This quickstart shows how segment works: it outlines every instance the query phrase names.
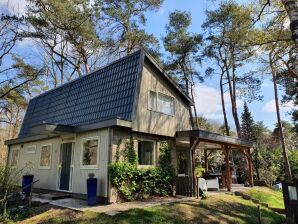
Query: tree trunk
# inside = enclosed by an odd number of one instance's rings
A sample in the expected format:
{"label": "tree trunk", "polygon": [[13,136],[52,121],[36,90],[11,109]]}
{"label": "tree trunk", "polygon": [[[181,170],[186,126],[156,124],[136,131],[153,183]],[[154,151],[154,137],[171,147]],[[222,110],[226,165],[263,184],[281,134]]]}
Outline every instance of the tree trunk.
{"label": "tree trunk", "polygon": [[222,72],[220,79],[220,86],[221,98],[222,108],[224,119],[224,123],[226,131],[227,136],[230,136],[228,123],[227,118],[225,104],[224,96],[223,85],[223,78],[224,72]]}
{"label": "tree trunk", "polygon": [[258,145],[255,149],[255,167],[257,180],[260,181],[259,166],[259,155],[258,150],[259,146]]}
{"label": "tree trunk", "polygon": [[290,27],[292,34],[292,38],[297,48],[298,44],[298,5],[296,0],[281,0],[281,1],[284,6],[289,18],[290,22]]}
{"label": "tree trunk", "polygon": [[[184,63],[183,61],[180,65],[181,70],[182,70],[184,82],[185,82],[185,87],[187,95],[190,96],[190,92],[188,76],[187,77],[186,71],[184,67]],[[190,104],[188,108],[190,118],[190,122],[191,122],[192,129],[195,129],[196,126],[195,125],[194,117],[192,111],[192,107]]]}
{"label": "tree trunk", "polygon": [[287,150],[285,144],[284,134],[282,126],[282,123],[280,115],[279,101],[278,96],[277,79],[274,67],[271,56],[271,53],[269,56],[271,70],[272,74],[274,90],[275,103],[276,107],[277,122],[278,122],[279,135],[282,147],[284,160],[285,170],[287,181],[292,181],[292,177],[288,156]]}
{"label": "tree trunk", "polygon": [[[227,70],[227,75],[229,87],[230,99],[231,99],[232,113],[234,120],[237,133],[237,135],[240,139],[241,135],[240,124],[238,116],[236,100],[236,94],[235,89],[236,91],[235,84],[235,77],[232,81],[229,73]],[[234,75],[232,76],[234,77]],[[233,81],[233,85],[232,83]]]}

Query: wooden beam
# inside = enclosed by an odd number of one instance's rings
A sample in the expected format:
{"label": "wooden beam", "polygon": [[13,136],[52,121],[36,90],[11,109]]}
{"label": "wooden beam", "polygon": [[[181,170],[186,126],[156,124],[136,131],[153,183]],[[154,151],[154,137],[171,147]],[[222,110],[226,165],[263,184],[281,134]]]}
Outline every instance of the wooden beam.
{"label": "wooden beam", "polygon": [[208,169],[208,158],[209,154],[208,156],[207,151],[209,150],[204,148],[204,152],[205,164],[205,170],[207,173]]}
{"label": "wooden beam", "polygon": [[231,191],[231,181],[232,183],[231,177],[230,164],[229,162],[230,148],[228,145],[224,145],[225,162],[226,164],[226,180],[227,190],[230,191]]}
{"label": "wooden beam", "polygon": [[253,179],[253,174],[252,165],[252,161],[251,157],[250,148],[247,149],[247,154],[248,160],[247,158],[248,164],[248,175],[249,183],[250,187],[253,187],[254,186]]}
{"label": "wooden beam", "polygon": [[190,140],[190,151],[192,159],[191,160],[192,171],[192,175],[195,180],[196,177],[195,170],[196,166],[195,155],[195,150],[200,141],[199,142],[199,138],[195,138],[191,137]]}

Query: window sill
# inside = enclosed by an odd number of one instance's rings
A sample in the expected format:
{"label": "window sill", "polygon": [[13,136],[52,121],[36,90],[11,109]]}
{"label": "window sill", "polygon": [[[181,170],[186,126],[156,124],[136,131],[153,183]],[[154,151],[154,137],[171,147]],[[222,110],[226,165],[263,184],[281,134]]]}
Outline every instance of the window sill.
{"label": "window sill", "polygon": [[98,165],[94,166],[93,165],[91,166],[81,166],[80,169],[84,170],[84,169],[88,170],[89,169],[98,169]]}
{"label": "window sill", "polygon": [[137,168],[153,168],[157,166],[153,164],[154,165],[138,165],[140,164],[136,165],[139,167]]}
{"label": "window sill", "polygon": [[47,170],[52,168],[49,166],[40,166],[39,169],[42,170]]}
{"label": "window sill", "polygon": [[167,114],[153,109],[149,109],[149,108],[147,109],[151,112],[157,113],[163,115],[170,116],[171,117],[175,117],[175,114],[171,115],[173,114]]}

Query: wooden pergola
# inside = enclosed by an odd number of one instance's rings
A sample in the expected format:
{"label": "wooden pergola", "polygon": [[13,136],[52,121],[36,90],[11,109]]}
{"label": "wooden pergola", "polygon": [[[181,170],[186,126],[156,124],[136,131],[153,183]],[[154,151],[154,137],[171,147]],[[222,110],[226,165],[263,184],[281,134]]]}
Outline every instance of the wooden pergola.
{"label": "wooden pergola", "polygon": [[200,142],[211,143],[220,146],[216,148],[204,148],[205,169],[208,170],[208,156],[211,154],[207,151],[214,150],[222,150],[225,157],[225,166],[226,186],[228,191],[231,191],[232,182],[232,178],[230,164],[230,155],[232,150],[240,150],[244,155],[248,165],[248,176],[249,186],[253,188],[253,175],[252,166],[251,151],[254,146],[252,142],[246,141],[238,138],[228,137],[230,136],[225,136],[210,132],[201,130],[190,130],[186,131],[180,131],[176,133],[176,138],[179,142],[179,139],[189,139],[190,144],[190,148],[192,160],[191,159],[192,167],[192,174],[195,179],[195,171],[194,173],[196,163],[195,160],[195,151]]}

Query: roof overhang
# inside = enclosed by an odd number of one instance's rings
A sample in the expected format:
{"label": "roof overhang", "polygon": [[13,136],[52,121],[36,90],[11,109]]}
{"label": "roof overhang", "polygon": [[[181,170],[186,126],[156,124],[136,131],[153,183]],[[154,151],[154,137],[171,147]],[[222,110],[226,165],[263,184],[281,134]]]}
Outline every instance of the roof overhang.
{"label": "roof overhang", "polygon": [[99,129],[118,126],[116,127],[122,127],[131,128],[132,126],[132,122],[130,121],[123,120],[118,118],[115,118],[111,119],[87,125],[76,126],[72,126],[56,124],[52,124],[46,123],[39,125],[33,127],[30,131],[32,134],[32,136],[21,138],[12,139],[5,141],[5,145],[11,145],[24,143],[28,142],[37,141],[50,138],[58,137],[65,134],[78,133],[80,133]]}
{"label": "roof overhang", "polygon": [[41,135],[39,134],[46,135],[58,135],[63,134],[74,133],[75,129],[75,127],[73,126],[64,125],[56,124],[45,123],[35,126],[30,130],[31,134],[36,135]]}
{"label": "roof overhang", "polygon": [[244,148],[252,148],[255,146],[252,142],[237,138],[222,135],[202,130],[188,130],[186,131],[180,131],[176,132],[176,138],[180,138],[191,137],[197,138],[202,141],[212,143],[223,145],[228,145],[233,147]]}

